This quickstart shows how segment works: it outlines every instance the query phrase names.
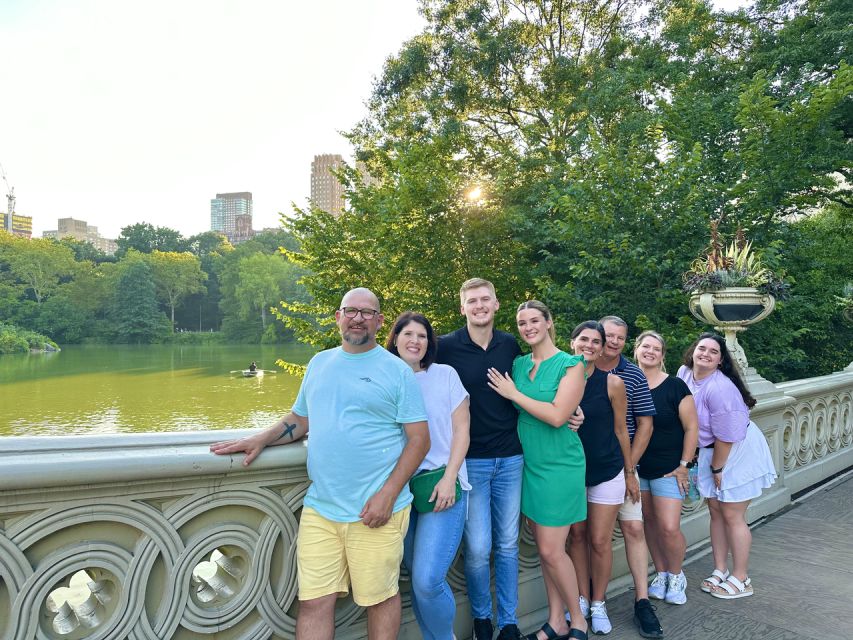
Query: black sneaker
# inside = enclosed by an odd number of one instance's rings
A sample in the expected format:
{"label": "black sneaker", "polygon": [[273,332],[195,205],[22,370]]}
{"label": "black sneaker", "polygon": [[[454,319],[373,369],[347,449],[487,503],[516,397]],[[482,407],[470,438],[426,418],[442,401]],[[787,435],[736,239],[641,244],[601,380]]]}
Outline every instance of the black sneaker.
{"label": "black sneaker", "polygon": [[490,619],[475,618],[473,622],[473,634],[474,640],[492,640],[493,636],[493,627]]}
{"label": "black sneaker", "polygon": [[642,599],[634,603],[634,622],[638,627],[640,635],[646,638],[663,638],[663,631],[655,612],[655,608],[648,599]]}
{"label": "black sneaker", "polygon": [[498,635],[498,640],[523,640],[523,637],[518,628],[516,624],[506,624],[500,631]]}

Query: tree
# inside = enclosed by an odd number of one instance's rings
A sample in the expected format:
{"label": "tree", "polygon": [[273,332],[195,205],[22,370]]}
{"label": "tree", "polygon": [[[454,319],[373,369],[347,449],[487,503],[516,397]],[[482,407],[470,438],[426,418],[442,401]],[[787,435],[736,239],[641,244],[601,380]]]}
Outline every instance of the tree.
{"label": "tree", "polygon": [[[483,197],[474,201],[466,196],[474,184],[468,161],[454,158],[453,140],[440,138],[408,142],[404,152],[387,156],[385,166],[373,170],[374,177],[382,176],[380,184],[359,185],[356,173],[348,171],[350,209],[337,218],[319,210],[302,211],[285,223],[300,241],[300,251],[285,254],[307,272],[301,279],[312,296],[310,305],[284,300],[282,319],[303,340],[321,348],[336,343],[336,328],[328,319],[328,309],[336,308],[347,289],[367,285],[381,298],[384,312],[390,317],[409,309],[428,311],[438,331],[447,331],[459,323],[458,289],[462,281],[474,276],[502,274],[501,298],[511,300],[522,296],[529,281],[521,247],[514,238],[508,214],[501,207],[500,194],[493,195],[492,185],[482,184]],[[505,320],[511,312],[508,306],[503,312]]]}
{"label": "tree", "polygon": [[94,314],[84,306],[79,305],[76,300],[64,291],[60,292],[46,300],[40,307],[38,316],[34,323],[36,330],[47,335],[60,344],[71,344],[78,343],[84,338],[89,336],[94,322]]}
{"label": "tree", "polygon": [[148,263],[137,255],[130,254],[120,270],[116,289],[107,313],[107,318],[110,324],[110,333],[117,342],[141,344],[155,342],[168,332],[168,321],[158,307],[152,273]]}
{"label": "tree", "polygon": [[39,307],[37,316],[32,320],[32,326],[37,330],[50,336],[59,343],[78,343],[84,338],[97,335],[98,327],[97,318],[102,315],[110,299],[113,289],[103,269],[115,267],[114,263],[103,263],[108,266],[100,268],[93,263],[87,260],[77,263],[73,280],[61,284],[53,295]]}
{"label": "tree", "polygon": [[294,301],[305,301],[304,289],[297,283],[303,271],[285,259],[281,254],[252,253],[229,261],[222,271],[222,286],[223,332],[232,339],[250,341],[279,341],[286,337],[276,325],[269,323],[269,310],[283,298]]}
{"label": "tree", "polygon": [[739,337],[753,366],[760,369],[767,378],[776,381],[810,377],[837,371],[853,361],[853,325],[843,314],[837,302],[847,284],[853,283],[853,256],[849,248],[849,238],[853,236],[853,218],[840,204],[834,204],[819,212],[792,222],[784,231],[778,244],[781,254],[774,257],[785,267],[794,284],[792,298],[779,304],[769,319],[751,327]]}
{"label": "tree", "polygon": [[[389,59],[371,97],[368,116],[348,134],[375,181],[363,182],[353,169],[343,171],[351,208],[336,220],[316,211],[300,211],[289,224],[301,247],[287,255],[309,271],[304,280],[315,305],[284,304],[284,320],[301,338],[321,347],[331,343],[335,329],[321,319],[347,288],[361,284],[375,289],[389,313],[412,307],[428,312],[443,328],[452,322],[456,287],[466,276],[481,275],[494,280],[504,303],[536,296],[552,303],[563,335],[575,322],[617,311],[637,329],[650,326],[688,336],[701,328],[688,314],[679,276],[707,242],[708,221],[717,218],[726,234],[741,225],[758,245],[772,251],[788,234],[791,214],[803,215],[832,201],[847,208],[850,169],[851,75],[843,56],[849,51],[849,4],[837,0],[765,1],[748,11],[718,12],[702,0],[663,2],[425,0],[422,4],[428,27]],[[474,208],[460,196],[473,184],[484,185],[488,197]]]}
{"label": "tree", "polygon": [[193,326],[197,323],[200,332],[205,326],[214,329],[219,329],[222,316],[220,308],[221,294],[219,275],[223,267],[225,258],[233,252],[234,248],[224,235],[218,232],[210,231],[193,236],[188,239],[189,250],[199,258],[201,266],[207,277],[204,292],[187,297],[177,315],[179,324],[183,326]]}
{"label": "tree", "polygon": [[30,240],[16,239],[9,245],[9,253],[6,258],[11,274],[25,284],[28,290],[32,292],[35,301],[39,305],[56,290],[62,279],[71,277],[75,268],[74,256],[69,248],[56,244],[53,240],[36,238]]}
{"label": "tree", "polygon": [[243,315],[258,313],[263,329],[266,329],[267,319],[267,310],[276,303],[280,296],[282,282],[288,275],[286,262],[279,256],[260,254],[255,254],[241,259],[237,264],[236,274],[238,281],[233,290],[233,294]]}
{"label": "tree", "polygon": [[163,252],[155,249],[147,258],[154,280],[158,296],[170,308],[171,328],[174,333],[175,311],[176,305],[189,294],[196,293],[204,290],[204,282],[207,276],[201,269],[199,259],[191,253]]}
{"label": "tree", "polygon": [[148,223],[139,223],[122,228],[117,242],[116,258],[122,258],[131,249],[144,253],[150,253],[155,250],[167,252],[182,252],[188,249],[187,242],[178,231],[165,227],[155,227]]}

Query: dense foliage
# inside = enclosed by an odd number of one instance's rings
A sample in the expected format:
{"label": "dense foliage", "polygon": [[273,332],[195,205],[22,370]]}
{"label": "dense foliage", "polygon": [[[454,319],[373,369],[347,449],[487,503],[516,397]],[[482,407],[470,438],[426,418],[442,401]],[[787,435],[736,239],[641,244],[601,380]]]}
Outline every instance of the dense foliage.
{"label": "dense foliage", "polygon": [[0,355],[14,353],[25,353],[31,350],[57,350],[57,345],[46,336],[35,332],[20,328],[14,325],[0,322]]}
{"label": "dense foliage", "polygon": [[0,320],[19,326],[14,339],[20,347],[22,331],[37,331],[61,343],[76,343],[85,340],[143,343],[171,340],[201,342],[202,338],[188,338],[186,332],[220,332],[224,341],[277,342],[291,337],[280,324],[267,324],[270,309],[282,299],[305,302],[307,294],[297,281],[302,271],[283,256],[278,247],[296,248],[295,240],[286,232],[266,233],[235,248],[221,235],[209,231],[186,239],[176,231],[143,223],[125,227],[118,241],[121,248],[116,257],[108,257],[90,245],[67,238],[59,241],[48,239],[23,239],[0,230]]}
{"label": "dense foliage", "polygon": [[[853,359],[853,335],[834,301],[853,272],[851,251],[842,249],[853,206],[853,71],[851,57],[853,8],[841,0],[761,0],[744,11],[722,12],[699,0],[609,2],[602,0],[421,0],[428,27],[388,60],[374,88],[367,117],[348,134],[371,179],[353,170],[344,173],[350,205],[339,219],[317,210],[299,211],[288,227],[302,247],[288,256],[308,271],[304,281],[316,305],[284,304],[284,320],[302,339],[321,347],[336,342],[329,316],[348,287],[368,285],[382,297],[387,316],[412,307],[426,312],[443,332],[459,325],[457,287],[469,276],[493,279],[504,304],[498,324],[509,329],[516,303],[535,296],[552,305],[563,338],[578,321],[613,313],[623,316],[635,331],[655,327],[670,339],[670,367],[701,326],[688,313],[680,276],[708,242],[709,221],[716,220],[726,237],[743,227],[767,268],[788,273],[793,298],[744,338],[749,356],[764,374],[776,380],[839,369]],[[826,351],[807,337],[826,337],[830,328],[838,337]]]}

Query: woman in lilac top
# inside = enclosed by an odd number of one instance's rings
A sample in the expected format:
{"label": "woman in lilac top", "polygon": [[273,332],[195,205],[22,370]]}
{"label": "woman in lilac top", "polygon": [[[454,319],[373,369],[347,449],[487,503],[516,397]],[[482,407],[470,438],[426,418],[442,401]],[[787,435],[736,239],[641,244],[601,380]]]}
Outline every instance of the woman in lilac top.
{"label": "woman in lilac top", "polygon": [[[698,483],[700,495],[707,499],[710,515],[710,535],[715,568],[711,576],[702,582],[701,589],[717,598],[730,599],[752,596],[753,590],[747,570],[752,537],[745,516],[750,501],[761,495],[762,490],[772,485],[776,475],[768,445],[761,431],[749,418],[749,410],[756,402],[740,377],[723,338],[713,333],[704,333],[686,352],[683,366],[678,370],[678,377],[685,381],[693,395],[699,419],[699,438]],[[732,571],[728,570],[728,553],[732,554]]]}

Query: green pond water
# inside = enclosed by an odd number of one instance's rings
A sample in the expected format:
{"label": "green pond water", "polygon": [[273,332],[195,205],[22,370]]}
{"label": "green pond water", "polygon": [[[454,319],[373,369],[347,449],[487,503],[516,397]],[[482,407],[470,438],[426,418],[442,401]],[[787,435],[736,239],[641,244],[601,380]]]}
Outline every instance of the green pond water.
{"label": "green pond water", "polygon": [[[0,356],[0,435],[62,435],[131,432],[205,430],[266,427],[283,415],[295,399],[301,380],[279,370],[274,363],[278,358],[305,365],[313,352],[302,345],[172,346],[98,345],[94,346],[69,346],[57,353]],[[279,371],[256,378],[245,378],[234,372],[246,368],[253,359],[261,369]]]}

